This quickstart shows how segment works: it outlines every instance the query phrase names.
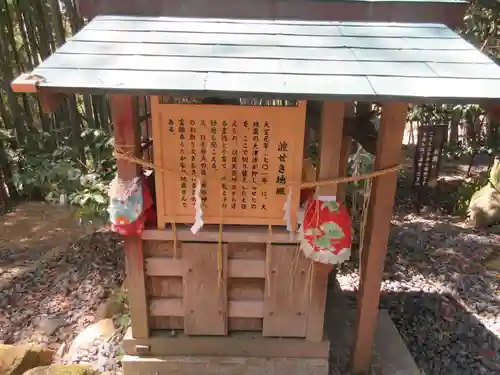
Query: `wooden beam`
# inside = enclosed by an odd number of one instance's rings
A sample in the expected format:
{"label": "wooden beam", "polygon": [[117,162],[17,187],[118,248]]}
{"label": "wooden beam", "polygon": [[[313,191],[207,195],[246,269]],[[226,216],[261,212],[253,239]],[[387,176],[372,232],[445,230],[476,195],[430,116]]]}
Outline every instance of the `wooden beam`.
{"label": "wooden beam", "polygon": [[44,113],[52,113],[56,111],[61,105],[65,99],[69,97],[68,95],[60,93],[51,93],[41,90],[38,95],[41,107]]}
{"label": "wooden beam", "polygon": [[[297,244],[297,239],[296,234],[288,231],[285,227],[273,227],[270,235],[267,226],[250,226],[224,225],[222,240],[225,243],[267,243],[269,240],[271,243],[292,244]],[[190,230],[190,226],[182,224],[177,224],[175,233],[178,241],[183,242],[219,242],[219,227],[216,225],[205,225],[195,236]],[[142,236],[143,240],[168,241],[174,241],[174,233],[169,225],[165,230],[153,229],[145,230]]]}
{"label": "wooden beam", "polygon": [[[165,257],[150,257],[145,259],[146,269],[146,273],[148,276],[179,277],[183,277],[184,259],[176,259]],[[228,260],[227,274],[231,278],[265,278],[265,271],[266,265],[265,260],[236,259]]]}
{"label": "wooden beam", "polygon": [[[388,238],[393,210],[397,179],[397,173],[389,173],[376,178],[373,182],[367,223],[365,231],[364,242],[361,257],[361,273],[358,300],[356,328],[353,349],[352,373],[355,375],[368,373],[372,354],[372,348],[377,320],[379,298],[381,284],[387,249]],[[374,169],[379,170],[392,166],[401,162],[401,147],[406,120],[407,104],[403,103],[388,103],[383,107],[375,160]]]}
{"label": "wooden beam", "polygon": [[[344,102],[329,101],[323,103],[321,119],[319,151],[318,170],[318,180],[339,177],[340,152],[343,136]],[[317,195],[337,195],[338,184],[326,185],[317,187],[316,191]]]}
{"label": "wooden beam", "polygon": [[38,76],[27,73],[25,73],[14,79],[11,83],[11,88],[14,93],[38,93],[38,84],[44,79]]}
{"label": "wooden beam", "polygon": [[[334,101],[323,102],[321,119],[319,153],[318,170],[318,179],[322,180],[339,176],[340,156],[340,152],[343,135],[343,124],[345,103]],[[324,336],[324,318],[328,280],[328,273],[332,270],[333,266],[313,263],[311,286],[311,292],[309,304],[306,335],[307,341],[317,342],[322,341]],[[338,189],[338,184],[319,186],[316,190],[317,196],[336,196]]]}
{"label": "wooden beam", "polygon": [[[124,246],[127,276],[128,294],[128,299],[130,308],[132,333],[135,338],[145,338],[149,337],[149,330],[146,294],[146,284],[144,266],[143,242],[141,237],[124,237]],[[136,157],[140,157],[140,144],[139,129],[137,121],[137,102],[133,96],[119,94],[110,96],[111,114],[113,122],[115,145],[119,147],[125,152]],[[124,180],[131,180],[140,175],[141,169],[139,165],[122,159],[117,160],[117,175]]]}
{"label": "wooden beam", "polygon": [[[189,307],[182,298],[152,298],[149,307],[151,316],[180,317],[185,317],[185,312]],[[238,318],[262,318],[264,315],[264,302],[261,300],[250,300],[246,301],[242,300],[240,301],[229,301],[227,304],[227,317]],[[213,333],[186,332],[186,334],[195,334],[212,335]],[[213,295],[207,293],[207,297],[215,299]],[[213,327],[207,326],[209,327],[201,327],[204,331]],[[192,297],[194,298],[199,297],[199,293]]]}
{"label": "wooden beam", "polygon": [[[240,357],[256,357],[279,358],[281,362],[283,358],[318,358],[328,359],[329,342],[325,341],[318,343],[308,342],[302,338],[277,338],[263,337],[261,332],[232,332],[228,337],[212,336],[188,336],[180,332],[173,336],[169,330],[154,331],[152,336],[147,339],[137,339],[131,336],[130,330],[126,335],[123,341],[123,347],[126,354],[137,355],[137,346],[149,346],[150,350],[148,356],[167,356],[171,358],[177,356],[188,356],[192,357],[203,356],[214,356],[226,358],[233,356]],[[235,374],[253,373],[243,367],[243,371],[229,372]],[[192,374],[206,374],[202,368],[199,372],[188,372]],[[302,371],[301,374],[316,374],[316,372],[310,372]],[[270,370],[269,374],[277,374],[272,370]],[[325,370],[319,374],[327,374]],[[200,361],[199,357],[194,361]],[[175,371],[172,373],[184,373]],[[255,372],[256,375],[262,372]]]}

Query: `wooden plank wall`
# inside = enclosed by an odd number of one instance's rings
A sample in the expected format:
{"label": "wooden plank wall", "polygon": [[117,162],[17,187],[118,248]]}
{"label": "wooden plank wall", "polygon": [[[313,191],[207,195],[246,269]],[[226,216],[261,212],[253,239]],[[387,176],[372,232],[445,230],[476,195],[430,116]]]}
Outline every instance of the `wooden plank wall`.
{"label": "wooden plank wall", "polygon": [[226,335],[231,331],[257,331],[268,337],[306,337],[309,311],[311,263],[306,260],[296,245],[272,245],[266,261],[266,243],[232,243],[222,245],[222,259],[223,267],[222,278],[219,282],[218,267],[218,243],[178,243],[178,249],[174,258],[173,243],[169,241],[144,241],[145,265],[150,322],[151,329],[183,329],[187,335]]}

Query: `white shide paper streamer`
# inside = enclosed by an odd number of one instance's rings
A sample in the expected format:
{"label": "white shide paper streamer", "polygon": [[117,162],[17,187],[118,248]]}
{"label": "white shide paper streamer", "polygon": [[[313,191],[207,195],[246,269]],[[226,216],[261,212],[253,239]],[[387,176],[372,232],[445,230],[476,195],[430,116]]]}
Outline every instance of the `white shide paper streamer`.
{"label": "white shide paper streamer", "polygon": [[197,182],[195,194],[195,221],[192,227],[191,228],[191,232],[196,235],[198,231],[202,228],[204,224],[203,219],[203,215],[202,202],[200,194],[201,190],[201,184],[200,179],[197,179]]}
{"label": "white shide paper streamer", "polygon": [[292,191],[291,187],[288,191],[287,199],[286,200],[283,208],[284,212],[284,214],[283,218],[286,222],[287,230],[291,232],[292,231],[291,218],[291,212],[290,214],[291,207],[291,203]]}

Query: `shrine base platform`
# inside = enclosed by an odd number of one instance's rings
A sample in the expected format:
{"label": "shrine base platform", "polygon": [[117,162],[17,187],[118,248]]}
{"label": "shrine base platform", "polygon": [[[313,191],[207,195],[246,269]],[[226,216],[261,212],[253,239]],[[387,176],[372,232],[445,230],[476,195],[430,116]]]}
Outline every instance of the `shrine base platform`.
{"label": "shrine base platform", "polygon": [[[331,343],[329,353],[327,343],[319,343],[312,349],[301,352],[299,347],[304,340],[268,338],[260,337],[253,334],[240,334],[237,345],[232,337],[187,337],[183,335],[172,336],[164,332],[160,335],[154,335],[148,339],[133,339],[129,332],[124,340],[125,353],[129,353],[138,348],[144,348],[149,345],[150,350],[156,353],[170,349],[174,355],[125,355],[122,360],[124,375],[162,375],[166,374],[193,375],[305,375],[349,374],[348,369],[350,357],[350,343],[353,332],[355,311],[334,309],[332,312],[335,318],[328,321],[328,330]],[[380,310],[378,320],[378,324],[373,355],[371,375],[417,375],[421,374],[386,310]],[[209,356],[199,355],[203,352],[208,353],[224,346],[231,347],[242,354],[235,356]],[[266,349],[267,356],[252,356],[252,352],[260,347]],[[191,354],[179,356],[179,353],[188,352],[191,347]]]}

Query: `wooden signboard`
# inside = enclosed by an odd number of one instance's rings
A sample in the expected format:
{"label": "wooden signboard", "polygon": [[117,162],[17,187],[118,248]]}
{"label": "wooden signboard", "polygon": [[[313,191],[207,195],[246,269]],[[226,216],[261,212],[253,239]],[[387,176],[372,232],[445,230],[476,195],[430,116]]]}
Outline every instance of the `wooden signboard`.
{"label": "wooden signboard", "polygon": [[434,185],[437,181],[439,170],[441,156],[445,141],[448,129],[448,125],[426,125],[418,127],[418,134],[414,157],[414,165],[413,188],[417,190],[417,198],[416,207],[419,213],[424,191],[429,185]]}
{"label": "wooden signboard", "polygon": [[437,178],[438,174],[441,155],[448,129],[447,125],[429,125],[419,127],[418,132],[417,144],[414,157],[414,174],[413,187],[419,187],[426,186],[430,181]]}
{"label": "wooden signboard", "polygon": [[162,104],[159,97],[152,97],[154,153],[155,164],[161,167],[156,169],[156,180],[158,223],[160,228],[171,223],[194,223],[196,194],[199,182],[204,224],[286,225],[284,206],[288,199],[290,224],[295,229],[300,193],[300,188],[287,188],[279,184],[296,183],[301,181],[305,119],[305,101],[294,107],[192,104]]}

